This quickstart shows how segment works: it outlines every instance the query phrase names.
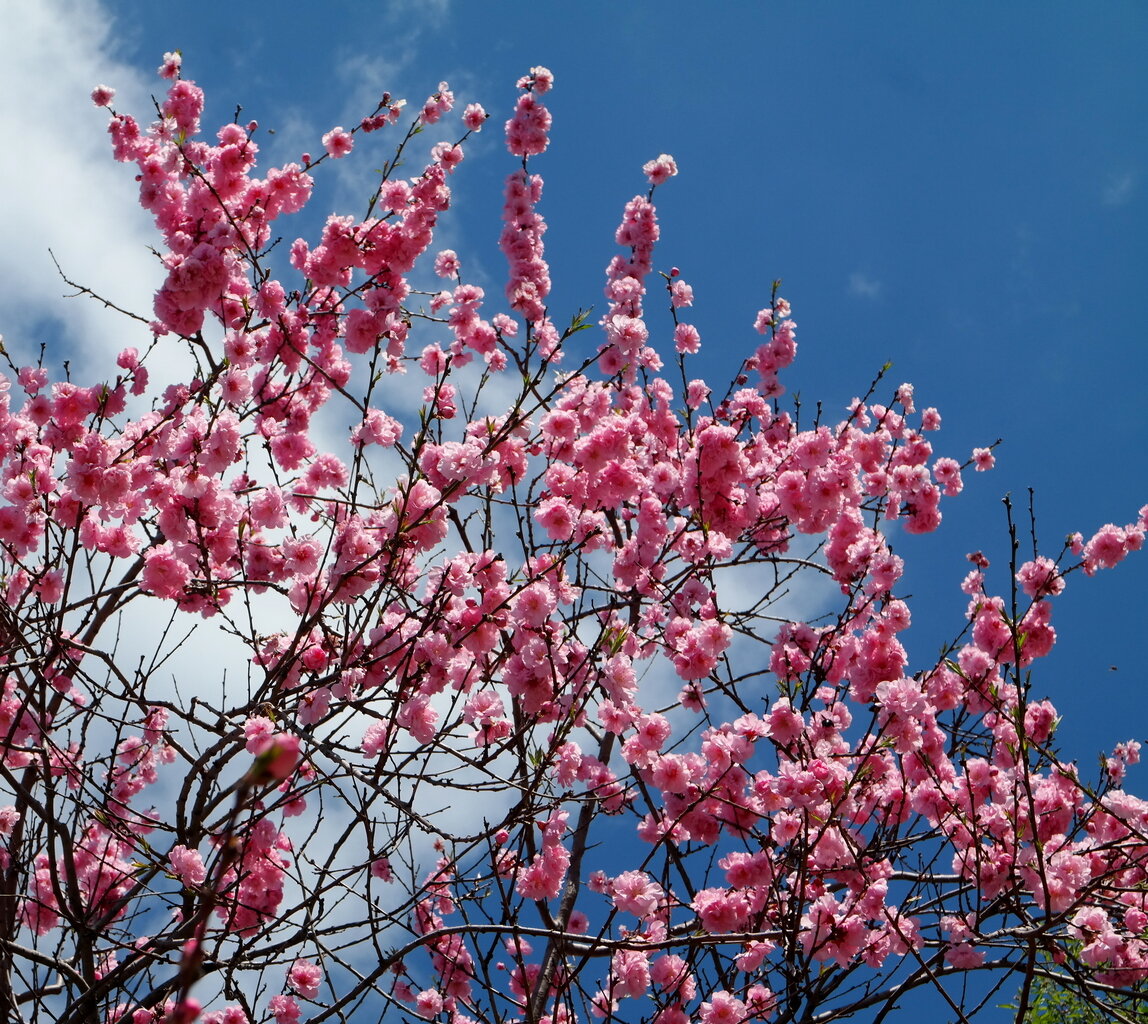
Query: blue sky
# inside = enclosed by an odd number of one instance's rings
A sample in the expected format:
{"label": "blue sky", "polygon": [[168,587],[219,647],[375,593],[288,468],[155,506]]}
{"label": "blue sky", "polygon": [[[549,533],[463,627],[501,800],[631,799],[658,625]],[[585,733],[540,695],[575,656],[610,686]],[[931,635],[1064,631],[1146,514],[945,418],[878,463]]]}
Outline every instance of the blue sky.
{"label": "blue sky", "polygon": [[[185,73],[208,89],[208,124],[229,120],[236,106],[277,133],[264,147],[274,161],[294,159],[334,124],[354,125],[384,88],[417,104],[445,78],[463,103],[479,100],[495,115],[454,178],[457,213],[444,231],[477,278],[497,285],[500,183],[512,164],[496,132],[514,99],[514,79],[537,63],[555,71],[553,146],[535,165],[544,178],[555,320],[597,304],[622,204],[643,187],[641,164],[664,151],[676,156],[681,173],[659,192],[660,267],[678,266],[694,288],[707,377],[720,382],[754,346],[753,316],[779,277],[799,325],[799,360],[785,380],[811,413],[820,400],[831,418],[890,360],[889,388],[906,379],[945,418],[936,451],[964,459],[973,447],[1004,439],[993,474],[967,474],[965,494],[945,506],[945,524],[934,538],[899,538],[916,620],[908,639],[919,664],[962,629],[964,553],[985,549],[1003,588],[1007,536],[1000,497],[1011,491],[1022,518],[1033,487],[1041,547],[1053,555],[1067,532],[1130,522],[1148,498],[1148,351],[1142,304],[1148,244],[1148,7],[1140,3],[786,3],[660,4],[591,2],[525,5],[449,2],[188,5],[0,0],[0,128],[12,146],[1,168],[0,328],[9,346],[32,353],[42,337],[86,357],[127,344],[120,324],[64,300],[46,251],[51,247],[74,274],[146,310],[155,281],[147,217],[134,209],[130,172],[111,163],[100,113],[86,99],[96,81],[118,87],[117,107],[145,115],[162,52],[182,48]],[[1147,552],[1111,573],[1071,583],[1054,614],[1061,643],[1039,671],[1034,689],[1052,696],[1065,718],[1060,734],[1068,752],[1091,768],[1098,751],[1126,738],[1148,739],[1145,662],[1138,643],[1148,634]],[[367,193],[348,175],[334,178],[322,198],[341,212],[362,210]]]}

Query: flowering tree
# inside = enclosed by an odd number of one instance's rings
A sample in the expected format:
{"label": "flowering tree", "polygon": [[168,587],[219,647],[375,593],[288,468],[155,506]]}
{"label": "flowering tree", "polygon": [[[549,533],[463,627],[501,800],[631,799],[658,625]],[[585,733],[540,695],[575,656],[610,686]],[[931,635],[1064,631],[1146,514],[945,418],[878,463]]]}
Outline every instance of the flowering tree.
{"label": "flowering tree", "polygon": [[[200,135],[203,95],[168,54],[159,72],[170,83],[152,125],[112,112],[114,157],[137,167],[142,205],[156,217],[166,277],[140,338],[96,384],[53,378],[49,365],[12,366],[2,399],[3,690],[0,711],[0,1016],[2,1021],[497,1021],[654,1020],[666,1024],[885,1018],[911,990],[930,988],[963,1020],[1020,977],[1019,1017],[1041,978],[1100,994],[1148,978],[1148,805],[1119,788],[1139,745],[1121,743],[1093,781],[1055,752],[1056,710],[1033,693],[1032,667],[1055,643],[1051,606],[1071,575],[1111,567],[1142,544],[1147,518],[1071,539],[1057,558],[1018,553],[992,589],[985,557],[972,555],[967,622],[937,662],[911,669],[900,636],[911,623],[889,534],[932,532],[967,470],[992,467],[991,446],[963,461],[932,457],[937,410],[916,410],[909,385],[854,400],[840,423],[801,424],[782,407],[779,376],[795,357],[795,326],[776,286],[755,319],[760,339],[727,389],[690,376],[700,344],[691,288],[675,268],[655,274],[655,190],[677,171],[665,154],[644,167],[650,187],[624,206],[595,345],[589,315],[554,319],[535,160],[548,145],[550,72],[532,68],[505,129],[510,154],[501,245],[510,271],[494,313],[454,252],[432,246],[467,139],[488,117],[473,103],[449,136],[453,96],[444,83],[397,138],[364,217],[330,216],[316,245],[298,239],[281,258],[277,221],[304,208],[322,165],[399,131],[404,106],[388,96],[353,130],[331,129],[318,156],[256,175],[257,125],[226,124],[211,142]],[[786,592],[807,578],[824,582],[824,616],[810,623],[786,618]],[[395,172],[425,130],[448,133],[413,177]],[[152,382],[148,370],[175,348],[187,353],[187,379]],[[192,644],[200,655],[191,678],[164,665]]]}

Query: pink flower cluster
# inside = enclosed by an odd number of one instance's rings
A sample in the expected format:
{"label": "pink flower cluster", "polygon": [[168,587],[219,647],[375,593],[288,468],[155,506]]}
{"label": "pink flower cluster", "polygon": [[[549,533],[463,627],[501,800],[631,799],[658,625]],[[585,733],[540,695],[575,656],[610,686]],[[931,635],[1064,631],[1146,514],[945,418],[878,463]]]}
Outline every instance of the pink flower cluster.
{"label": "pink flower cluster", "polygon": [[[116,919],[128,911],[128,895],[134,890],[134,866],[128,858],[136,851],[136,843],[121,837],[100,822],[94,820],[86,828],[76,844],[70,864],[61,865],[47,852],[36,856],[27,898],[23,901],[22,921],[34,934],[43,935],[59,926],[62,915],[81,914],[81,920],[93,926],[102,921]],[[65,892],[77,894],[79,905],[62,906],[58,898]]]}
{"label": "pink flower cluster", "polygon": [[524,90],[518,101],[513,117],[507,121],[505,131],[508,150],[513,154],[524,158],[540,154],[545,151],[549,143],[548,133],[552,122],[550,111],[537,97],[549,91],[553,84],[553,75],[548,69],[541,67],[532,68],[530,75],[519,80],[518,87]]}

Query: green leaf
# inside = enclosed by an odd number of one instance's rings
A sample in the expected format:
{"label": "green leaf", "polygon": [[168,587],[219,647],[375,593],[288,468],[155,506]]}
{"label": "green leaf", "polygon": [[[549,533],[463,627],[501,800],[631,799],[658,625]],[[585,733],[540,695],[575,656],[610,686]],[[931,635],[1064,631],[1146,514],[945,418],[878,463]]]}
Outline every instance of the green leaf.
{"label": "green leaf", "polygon": [[593,325],[588,321],[592,313],[592,309],[581,310],[572,318],[571,323],[564,333],[564,337],[568,337],[580,331],[590,328]]}

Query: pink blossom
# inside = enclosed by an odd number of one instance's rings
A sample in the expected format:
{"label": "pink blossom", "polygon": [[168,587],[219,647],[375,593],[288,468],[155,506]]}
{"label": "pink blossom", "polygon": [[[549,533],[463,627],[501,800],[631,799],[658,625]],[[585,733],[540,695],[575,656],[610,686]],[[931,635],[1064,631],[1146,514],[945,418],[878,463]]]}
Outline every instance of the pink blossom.
{"label": "pink blossom", "polygon": [[420,117],[421,121],[426,124],[433,124],[438,122],[444,114],[453,109],[454,95],[449,89],[448,83],[444,81],[439,83],[438,91],[429,98],[424,105]]}
{"label": "pink blossom", "polygon": [[20,384],[30,396],[34,396],[48,384],[48,371],[42,367],[24,366],[18,372],[18,379]]}
{"label": "pink blossom", "polygon": [[933,468],[933,474],[938,483],[942,485],[947,496],[955,496],[961,492],[963,485],[960,472],[960,467],[956,460],[949,458],[943,458],[937,460]]}
{"label": "pink blossom", "polygon": [[15,807],[11,805],[0,807],[0,836],[10,836],[20,818],[20,814]]}
{"label": "pink blossom", "polygon": [[475,132],[480,131],[488,115],[480,103],[470,103],[465,109],[463,115],[463,122],[467,129]]}
{"label": "pink blossom", "polygon": [[394,877],[392,869],[388,858],[384,857],[380,857],[372,861],[370,867],[370,873],[372,877],[375,877],[386,883],[392,882]]}
{"label": "pink blossom", "polygon": [[535,66],[530,69],[529,76],[519,80],[518,84],[519,88],[529,88],[540,94],[546,93],[553,87],[554,77],[553,72],[543,66]]}
{"label": "pink blossom", "polygon": [[142,584],[145,590],[161,598],[173,599],[181,596],[191,577],[191,572],[187,565],[176,556],[171,543],[165,543],[149,550],[145,556],[145,565],[142,576]]}
{"label": "pink blossom", "polygon": [[526,899],[533,900],[555,899],[559,895],[566,871],[569,865],[569,852],[558,843],[549,843],[544,845],[542,851],[534,857],[530,865],[519,870],[516,883],[516,891]]}
{"label": "pink blossom", "polygon": [[414,1001],[419,1014],[425,1018],[432,1018],[441,1013],[443,1006],[443,999],[440,993],[432,989],[426,989],[417,994]]}
{"label": "pink blossom", "polygon": [[1065,585],[1063,577],[1058,573],[1056,565],[1048,558],[1041,556],[1023,564],[1017,572],[1016,577],[1026,595],[1035,598],[1059,595],[1064,589]]}
{"label": "pink blossom", "polygon": [[696,327],[685,323],[681,323],[676,326],[674,331],[675,349],[680,354],[696,354],[700,347],[700,335]]}
{"label": "pink blossom", "polygon": [[252,716],[245,721],[244,730],[247,751],[254,754],[266,746],[268,740],[275,733],[275,725],[272,720],[264,716]]}
{"label": "pink blossom", "polygon": [[664,183],[670,177],[678,173],[677,165],[672,156],[661,154],[660,156],[646,163],[643,167],[643,172],[654,186]]}
{"label": "pink blossom", "polygon": [[802,943],[807,952],[817,961],[833,960],[838,966],[844,966],[860,953],[868,933],[862,918],[847,913],[832,896],[826,895],[816,900],[810,905],[808,913],[802,916]]}
{"label": "pink blossom", "polygon": [[169,860],[175,873],[186,887],[194,887],[202,885],[207,875],[206,868],[199,852],[177,844],[169,852]]}
{"label": "pink blossom", "polygon": [[1118,757],[1126,763],[1132,765],[1140,763],[1141,742],[1134,740],[1130,740],[1117,744],[1114,750],[1114,756]]}
{"label": "pink blossom", "polygon": [[668,754],[658,757],[654,762],[651,779],[654,785],[665,792],[680,794],[687,792],[693,777],[688,761],[682,755]]}
{"label": "pink blossom", "polygon": [[747,1009],[745,1003],[724,991],[717,991],[712,994],[710,1000],[702,1003],[699,1013],[700,1024],[742,1024],[747,1018]]}
{"label": "pink blossom", "polygon": [[352,134],[345,131],[341,126],[337,126],[322,136],[322,142],[328,156],[334,159],[345,157],[353,148],[354,142]]}
{"label": "pink blossom", "polygon": [[990,470],[995,464],[995,458],[990,448],[975,448],[973,451],[973,459],[975,464],[975,468],[978,472]]}
{"label": "pink blossom", "polygon": [[693,290],[686,282],[679,278],[674,280],[670,287],[671,297],[671,304],[674,309],[679,308],[692,306],[693,302]]}
{"label": "pink blossom", "polygon": [[432,158],[443,166],[448,172],[452,172],[462,161],[464,157],[463,147],[443,142],[436,145],[432,150]]}
{"label": "pink blossom", "polygon": [[242,368],[232,367],[221,376],[220,389],[223,399],[232,406],[237,406],[243,403],[252,395],[252,383],[250,377]]}
{"label": "pink blossom", "polygon": [[438,713],[431,704],[428,697],[420,694],[406,701],[402,706],[396,718],[397,724],[408,731],[419,743],[430,743],[434,737],[439,718]]}
{"label": "pink blossom", "polygon": [[620,950],[614,954],[611,964],[611,993],[614,998],[638,998],[644,995],[650,986],[651,980],[650,964],[648,954],[637,950]]}
{"label": "pink blossom", "polygon": [[455,277],[459,274],[459,260],[457,254],[454,250],[447,249],[442,251],[435,257],[434,268],[435,272],[438,276],[444,278]]}
{"label": "pink blossom", "polygon": [[966,942],[958,944],[947,949],[944,954],[946,962],[957,969],[970,970],[980,967],[984,961],[984,952]]}
{"label": "pink blossom", "polygon": [[115,94],[115,89],[105,85],[98,85],[92,90],[91,97],[93,104],[98,107],[106,107],[110,105],[114,98]]}
{"label": "pink blossom", "polygon": [[[552,122],[550,112],[536,97],[535,92],[526,92],[519,99],[514,116],[505,123],[507,147],[513,155],[524,157],[538,155],[545,151],[549,144],[548,132]],[[543,90],[535,90],[540,94]]]}
{"label": "pink blossom", "polygon": [[654,959],[650,972],[652,981],[663,991],[669,993],[678,992],[684,1000],[692,999],[694,994],[694,983],[688,964],[684,958],[676,954],[668,953]]}
{"label": "pink blossom", "polygon": [[778,743],[784,746],[790,744],[803,732],[804,724],[801,716],[792,707],[788,699],[782,698],[773,705],[767,718],[768,734]]}
{"label": "pink blossom", "polygon": [[[203,111],[204,99],[203,91],[191,82],[183,80],[174,80],[161,107],[164,117],[172,119],[177,129],[188,136],[193,136],[199,132],[199,118]],[[165,65],[169,64],[165,57]],[[179,70],[177,65],[173,70]]]}
{"label": "pink blossom", "polygon": [[639,918],[643,918],[654,912],[664,895],[662,889],[646,873],[639,871],[626,871],[614,878],[610,884],[610,890],[614,905],[619,909],[632,914]]}
{"label": "pink blossom", "polygon": [[166,52],[163,56],[163,61],[157,70],[157,74],[162,78],[169,79],[174,79],[178,77],[182,63],[182,54],[178,51]]}
{"label": "pink blossom", "polygon": [[37,583],[36,589],[41,599],[48,604],[56,604],[62,599],[64,592],[64,579],[62,573],[58,570],[52,570],[44,575]]}
{"label": "pink blossom", "polygon": [[1083,551],[1085,572],[1090,574],[1098,568],[1114,568],[1127,554],[1125,531],[1111,523],[1102,527],[1086,544]]}
{"label": "pink blossom", "polygon": [[352,433],[352,440],[358,444],[377,444],[385,448],[392,447],[402,436],[402,424],[387,414],[378,409],[368,409],[363,421]]}
{"label": "pink blossom", "polygon": [[699,408],[709,396],[710,392],[710,388],[701,380],[694,380],[689,382],[687,389],[686,403],[688,407],[695,410]]}
{"label": "pink blossom", "polygon": [[577,521],[574,508],[566,499],[552,496],[543,500],[534,513],[536,520],[552,539],[562,541],[572,538]]}
{"label": "pink blossom", "polygon": [[276,995],[271,997],[268,1006],[277,1024],[297,1024],[301,1018],[302,1011],[297,1002],[293,997],[285,995]]}
{"label": "pink blossom", "polygon": [[297,959],[288,970],[288,983],[294,992],[306,999],[313,1000],[318,994],[318,990],[323,978],[323,972],[321,968],[310,961],[305,959]]}
{"label": "pink blossom", "polygon": [[747,922],[750,907],[746,897],[741,891],[718,888],[709,888],[698,891],[690,905],[697,913],[705,930],[712,933],[729,933],[741,930]]}

